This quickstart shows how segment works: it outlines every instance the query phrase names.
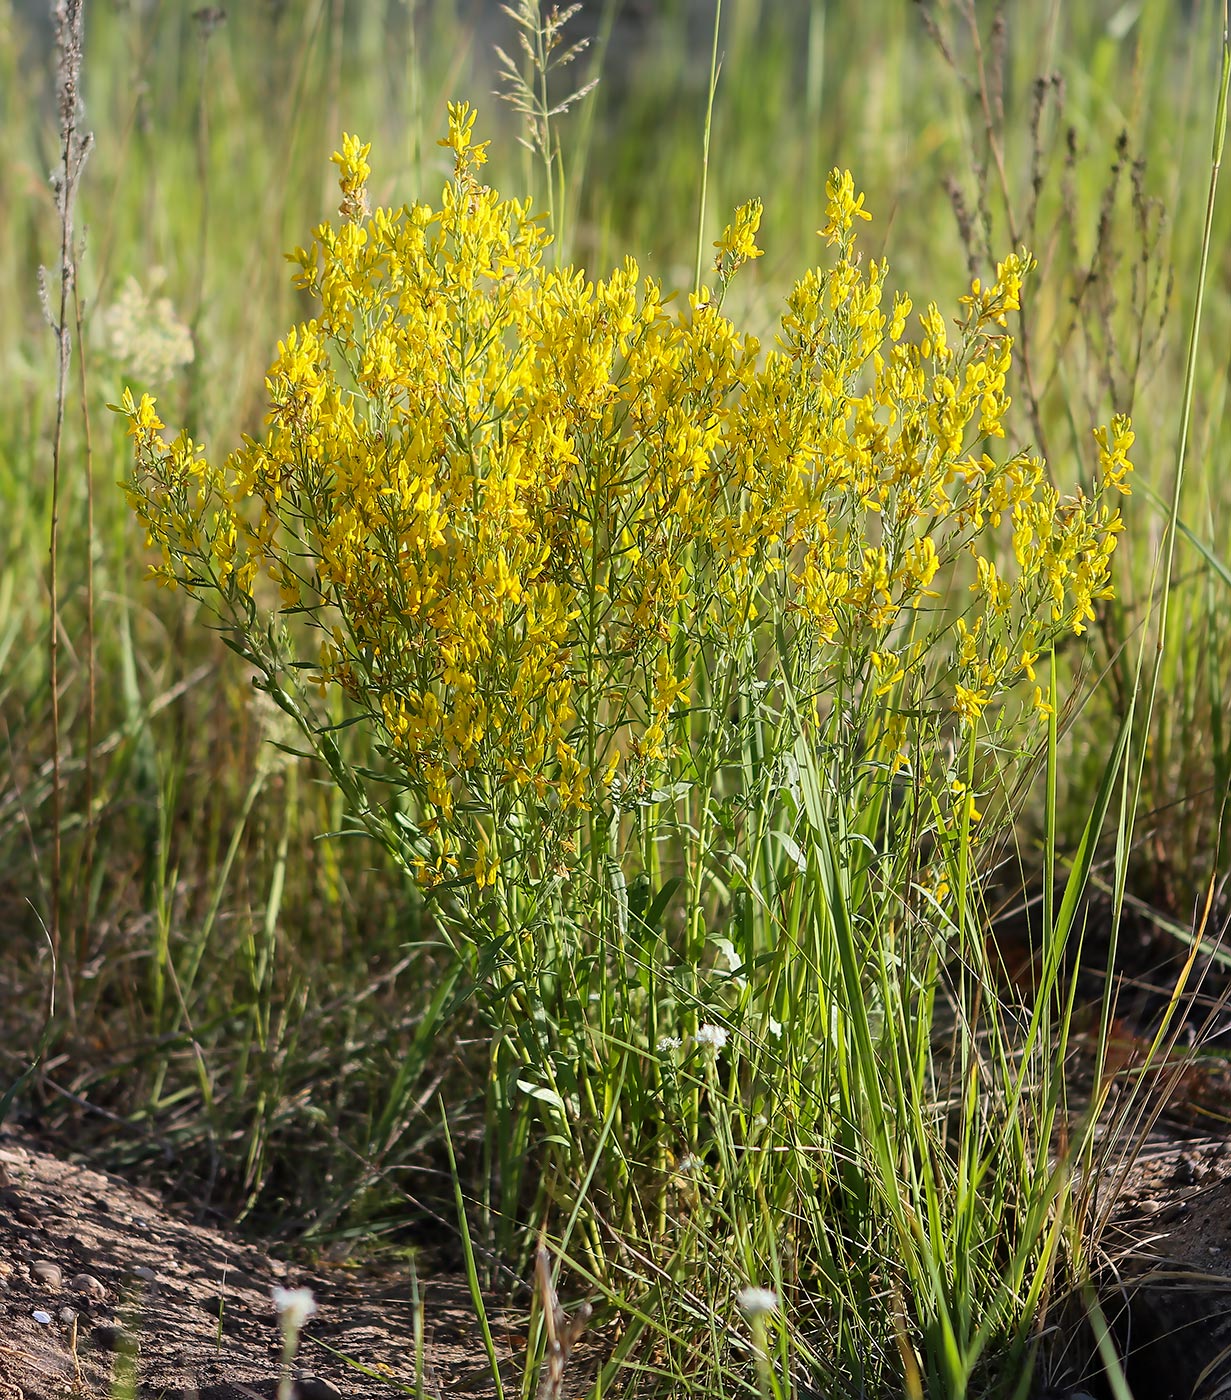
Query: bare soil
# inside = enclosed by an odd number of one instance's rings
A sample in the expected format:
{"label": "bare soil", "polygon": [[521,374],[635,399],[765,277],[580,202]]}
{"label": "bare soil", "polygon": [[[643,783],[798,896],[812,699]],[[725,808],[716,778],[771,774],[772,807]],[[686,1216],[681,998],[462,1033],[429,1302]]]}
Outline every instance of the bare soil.
{"label": "bare soil", "polygon": [[[309,1287],[319,1308],[304,1330],[294,1368],[299,1400],[390,1400],[415,1384],[415,1318],[410,1271],[335,1270],[312,1275],[224,1232],[190,1223],[148,1191],[69,1159],[61,1145],[54,1153],[23,1132],[0,1132],[0,1400],[85,1400],[134,1391],[141,1400],[273,1400],[280,1377],[282,1343],[272,1299],[273,1287]],[[423,1373],[428,1396],[480,1396],[491,1393],[490,1373],[465,1279],[440,1275],[419,1282],[425,1340]],[[501,1360],[513,1367],[516,1341],[496,1317],[494,1329]]]}
{"label": "bare soil", "polygon": [[[294,1368],[297,1400],[389,1400],[415,1388],[415,1310],[409,1268],[301,1270],[235,1235],[191,1223],[148,1190],[77,1162],[20,1131],[0,1132],[0,1400],[90,1400],[129,1392],[141,1400],[274,1400],[280,1376],[281,1339],[272,1302],[273,1287],[309,1287],[320,1309],[304,1330]],[[1096,1196],[1108,1214],[1102,1301],[1137,1400],[1226,1400],[1231,1386],[1231,1091],[1220,1114],[1205,1105],[1214,1093],[1206,1076],[1191,1100],[1178,1100],[1176,1114],[1155,1130],[1126,1175],[1110,1168]],[[429,1397],[487,1397],[494,1390],[465,1279],[440,1273],[419,1282],[424,1336],[423,1379]],[[1089,1370],[1089,1345],[1079,1343],[1052,1368],[1047,1395],[1075,1400],[1103,1393]],[[495,1342],[508,1380],[519,1376],[523,1340],[516,1325],[495,1315]]]}
{"label": "bare soil", "polygon": [[[1104,1240],[1106,1263],[1101,1303],[1115,1333],[1136,1400],[1224,1400],[1231,1395],[1231,1147],[1224,1122],[1216,1135],[1177,1137],[1174,1123],[1153,1134],[1118,1190]],[[1231,1095],[1227,1097],[1224,1112],[1231,1112]]]}

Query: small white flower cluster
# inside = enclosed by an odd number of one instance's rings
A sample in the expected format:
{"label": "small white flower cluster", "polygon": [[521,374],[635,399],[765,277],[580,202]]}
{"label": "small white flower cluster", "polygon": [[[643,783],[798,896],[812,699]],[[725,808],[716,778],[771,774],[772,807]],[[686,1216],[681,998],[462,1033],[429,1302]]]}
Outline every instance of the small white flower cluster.
{"label": "small white flower cluster", "polygon": [[195,352],[192,335],[188,325],[180,319],[168,297],[154,295],[165,276],[164,269],[155,268],[150,271],[150,291],[145,291],[135,277],[129,277],[115,300],[104,312],[101,319],[110,352],[131,378],[141,385],[153,388],[166,383],[180,369],[194,360]]}
{"label": "small white flower cluster", "polygon": [[738,1307],[748,1318],[752,1319],[778,1313],[779,1305],[777,1294],[772,1290],[760,1287],[748,1286],[740,1290],[737,1296]]}
{"label": "small white flower cluster", "polygon": [[724,1048],[729,1038],[728,1032],[724,1027],[714,1024],[706,1024],[699,1027],[694,1037],[694,1043],[699,1047],[711,1049],[716,1054]]}
{"label": "small white flower cluster", "polygon": [[314,1315],[317,1309],[314,1297],[311,1291],[306,1288],[286,1289],[275,1285],[272,1291],[272,1298],[280,1323],[285,1330],[298,1333],[309,1318]]}
{"label": "small white flower cluster", "polygon": [[[699,1049],[712,1051],[715,1055],[727,1045],[729,1034],[726,1028],[720,1025],[710,1023],[699,1026],[691,1042]],[[656,1054],[663,1059],[670,1059],[681,1049],[683,1042],[679,1036],[665,1035],[659,1037],[656,1044]]]}

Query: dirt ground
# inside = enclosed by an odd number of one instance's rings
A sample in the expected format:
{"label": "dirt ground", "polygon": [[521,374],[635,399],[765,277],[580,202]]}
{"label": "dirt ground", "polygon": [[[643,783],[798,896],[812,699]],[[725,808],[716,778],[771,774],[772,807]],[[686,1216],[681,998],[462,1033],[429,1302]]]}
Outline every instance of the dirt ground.
{"label": "dirt ground", "polygon": [[[272,1297],[274,1287],[310,1287],[319,1310],[304,1329],[295,1366],[299,1400],[387,1400],[415,1387],[415,1315],[410,1274],[342,1271],[311,1276],[232,1236],[182,1220],[147,1191],[68,1159],[62,1147],[53,1152],[21,1132],[0,1132],[0,1400],[60,1400],[64,1397],[111,1397],[131,1379],[141,1400],[273,1400],[278,1385],[282,1344]],[[480,1396],[491,1392],[490,1374],[465,1279],[451,1276],[420,1280],[425,1349],[423,1375],[428,1396]],[[493,1329],[500,1357],[517,1376],[516,1338],[498,1324]]]}
{"label": "dirt ground", "polygon": [[[298,1400],[382,1400],[416,1390],[415,1314],[410,1271],[334,1268],[313,1275],[236,1237],[191,1223],[149,1191],[77,1161],[62,1141],[49,1145],[18,1129],[0,1132],[0,1400],[87,1400],[128,1394],[139,1400],[274,1400],[279,1381],[281,1344],[272,1297],[273,1288],[309,1287],[319,1306],[304,1331],[295,1365]],[[1101,1305],[1113,1332],[1136,1400],[1231,1400],[1231,1076],[1216,1067],[1179,1083],[1170,1113],[1154,1125],[1126,1172],[1110,1166],[1096,1185],[1094,1208],[1103,1212]],[[437,1400],[494,1393],[465,1279],[442,1273],[420,1279],[424,1394]],[[1052,1346],[1038,1393],[1049,1400],[1101,1400],[1106,1387],[1090,1373],[1091,1339],[1074,1334],[1072,1346]],[[515,1321],[496,1318],[492,1329],[506,1380],[521,1380],[524,1343]],[[565,1378],[564,1397],[584,1390],[581,1374]]]}
{"label": "dirt ground", "polygon": [[1110,1221],[1103,1237],[1105,1260],[1101,1305],[1114,1330],[1135,1400],[1227,1400],[1231,1395],[1231,1143],[1226,1134],[1231,1107],[1231,1093],[1225,1101],[1222,1130],[1212,1135],[1181,1135],[1174,1122],[1154,1131],[1121,1184],[1112,1173]]}

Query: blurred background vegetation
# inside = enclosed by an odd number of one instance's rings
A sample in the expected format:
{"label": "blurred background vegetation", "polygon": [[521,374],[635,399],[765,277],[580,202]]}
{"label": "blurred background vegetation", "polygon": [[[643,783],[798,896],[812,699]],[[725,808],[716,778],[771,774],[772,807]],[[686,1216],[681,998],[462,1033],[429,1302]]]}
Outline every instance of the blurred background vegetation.
{"label": "blurred background vegetation", "polygon": [[[96,0],[88,6],[83,95],[94,142],[78,201],[81,344],[75,347],[59,492],[60,968],[50,958],[54,765],[48,657],[52,611],[47,568],[56,395],[55,346],[40,299],[40,269],[59,262],[59,221],[48,180],[58,146],[50,25],[39,7],[0,0],[0,668],[0,1086],[19,1076],[40,1044],[46,1058],[18,1095],[19,1111],[106,1144],[116,1159],[177,1172],[200,1199],[293,1230],[334,1230],[346,1206],[404,1162],[440,1162],[430,1090],[446,1085],[463,1142],[468,1111],[480,1121],[484,1088],[460,1042],[437,1050],[428,1091],[407,1097],[399,1077],[431,961],[402,881],[366,843],[320,839],[344,824],[338,797],[310,768],[265,742],[290,739],[236,661],[184,607],[143,581],[143,544],[115,484],[128,467],[122,425],[104,409],[126,386],[158,391],[162,415],[217,450],[260,428],[265,372],[279,334],[308,311],[281,258],[337,207],[333,152],[345,129],[372,141],[377,200],[438,199],[450,162],[436,144],[451,97],[474,101],[491,148],[490,182],[504,193],[543,192],[514,115],[496,97],[495,43],[515,53],[513,23],[489,0],[257,0],[228,8]],[[793,278],[819,257],[826,171],[848,165],[875,216],[864,245],[890,257],[893,283],[946,305],[1019,242],[1040,258],[1024,304],[1015,392],[1023,440],[1042,447],[1062,488],[1088,481],[1098,461],[1086,426],[1121,410],[1135,417],[1137,478],[1118,564],[1118,599],[1104,608],[1072,690],[1060,818],[1077,835],[1132,687],[1138,643],[1160,581],[1154,569],[1175,473],[1178,412],[1208,183],[1222,6],[1155,0],[1026,3],[724,0],[710,158],[706,248],[741,200],[763,197],[762,258],[743,272],[727,308],[768,333]],[[1224,805],[1231,766],[1227,422],[1231,248],[1226,200],[1217,212],[1161,699],[1133,742],[1146,761],[1129,895],[1153,912],[1141,936],[1184,950],[1198,893],[1225,874]],[[563,255],[598,274],[628,253],[669,287],[691,287],[714,9],[688,0],[589,0],[569,29],[592,44],[558,75],[560,98],[595,76],[599,84],[560,121],[567,194]]]}

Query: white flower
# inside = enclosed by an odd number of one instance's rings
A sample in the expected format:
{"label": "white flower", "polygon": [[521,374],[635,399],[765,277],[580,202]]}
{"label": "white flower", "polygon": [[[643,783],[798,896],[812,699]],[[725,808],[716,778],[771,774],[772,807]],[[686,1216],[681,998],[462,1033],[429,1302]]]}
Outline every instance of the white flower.
{"label": "white flower", "polygon": [[656,1049],[659,1056],[666,1056],[679,1049],[681,1045],[680,1037],[665,1035],[660,1037],[657,1043]]}
{"label": "white flower", "polygon": [[721,1051],[728,1041],[728,1032],[724,1027],[713,1024],[707,1024],[699,1027],[694,1037],[695,1045],[711,1048],[716,1052]]}
{"label": "white flower", "polygon": [[779,1306],[777,1294],[772,1290],[759,1287],[747,1286],[740,1290],[737,1299],[740,1310],[750,1319],[777,1313]]}
{"label": "white flower", "polygon": [[169,298],[154,295],[166,276],[164,269],[154,268],[148,272],[149,292],[133,277],[129,277],[115,300],[102,314],[101,320],[111,353],[130,376],[143,384],[154,386],[167,382],[180,369],[193,361],[195,353],[191,330],[177,314]]}
{"label": "white flower", "polygon": [[317,1310],[312,1292],[308,1288],[286,1289],[275,1285],[272,1291],[273,1302],[284,1328],[297,1332],[302,1328],[304,1324]]}
{"label": "white flower", "polygon": [[689,1153],[677,1163],[677,1171],[683,1175],[689,1175],[700,1172],[704,1166],[703,1160],[694,1154]]}

